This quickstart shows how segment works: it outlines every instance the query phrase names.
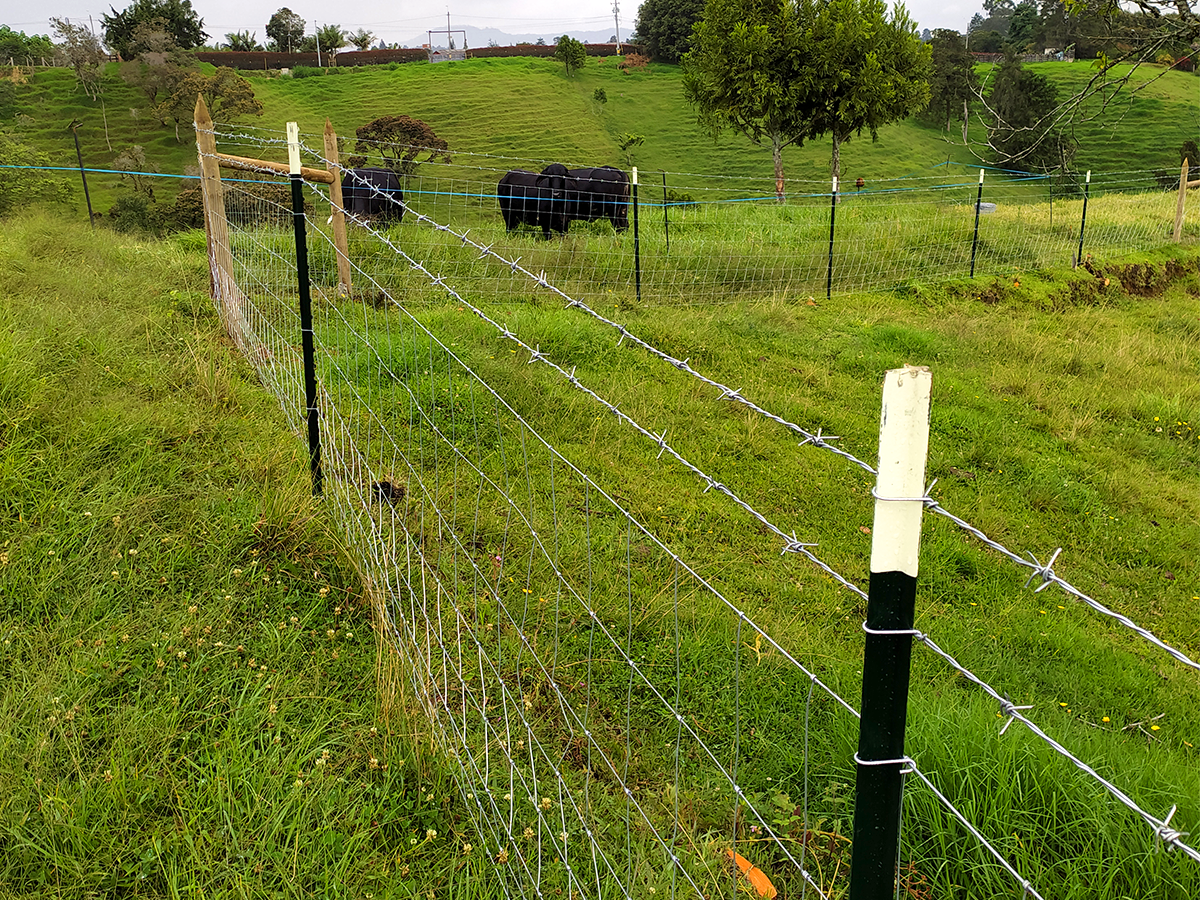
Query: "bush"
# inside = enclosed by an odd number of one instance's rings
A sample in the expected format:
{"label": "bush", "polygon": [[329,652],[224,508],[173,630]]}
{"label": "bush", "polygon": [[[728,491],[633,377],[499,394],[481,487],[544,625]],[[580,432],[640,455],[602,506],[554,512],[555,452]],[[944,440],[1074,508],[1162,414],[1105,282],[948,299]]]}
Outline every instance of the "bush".
{"label": "bush", "polygon": [[298,78],[318,77],[324,74],[324,70],[318,67],[299,65],[291,68],[291,77]]}
{"label": "bush", "polygon": [[159,234],[157,219],[152,208],[153,202],[141,194],[133,193],[120,196],[109,209],[107,220],[116,231],[124,233],[144,233]]}
{"label": "bush", "polygon": [[607,96],[604,88],[595,88],[593,95],[593,100],[602,104],[607,103]]}

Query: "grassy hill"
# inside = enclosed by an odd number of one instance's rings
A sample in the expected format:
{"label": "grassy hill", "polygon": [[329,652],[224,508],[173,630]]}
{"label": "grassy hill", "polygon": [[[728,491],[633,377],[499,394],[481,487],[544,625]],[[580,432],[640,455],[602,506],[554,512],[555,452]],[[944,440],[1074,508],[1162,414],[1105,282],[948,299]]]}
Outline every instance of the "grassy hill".
{"label": "grassy hill", "polygon": [[[571,79],[554,60],[513,58],[470,60],[463,63],[344,69],[325,76],[297,79],[247,73],[266,109],[264,116],[241,124],[280,132],[287,120],[299,121],[302,131],[318,132],[328,117],[339,134],[352,136],[355,128],[382,114],[408,114],[427,121],[458,152],[584,164],[626,164],[618,146],[623,134],[641,135],[646,140],[634,152],[634,163],[644,170],[758,179],[768,189],[773,178],[769,150],[731,133],[716,140],[696,124],[694,113],[683,99],[678,66],[656,65],[628,74],[617,69],[617,58],[593,59]],[[109,169],[116,153],[129,144],[141,144],[159,172],[181,174],[196,163],[189,134],[177,143],[173,128],[161,126],[147,114],[145,97],[121,80],[114,64],[107,75],[103,107],[83,97],[68,70],[39,71],[14,87],[12,102],[0,114],[0,126],[71,166],[75,162],[68,126],[77,117],[86,166]],[[1177,167],[1177,147],[1197,134],[1200,118],[1195,102],[1196,76],[1152,68],[1136,74],[1135,83],[1157,78],[1143,89],[1125,94],[1092,122],[1087,117],[1100,112],[1096,103],[1087,105],[1074,133],[1080,144],[1075,166],[1106,173]],[[915,118],[880,130],[878,143],[858,136],[843,149],[843,178],[872,180],[932,174],[937,163],[978,164],[957,131],[946,133]],[[828,178],[828,141],[785,151],[785,172],[790,182],[811,181],[818,191]],[[1095,73],[1089,62],[1040,64],[1034,67],[1057,82],[1064,97],[1079,88]],[[117,194],[115,178],[94,176],[97,209],[105,210]],[[177,183],[163,179],[165,196],[175,190]],[[597,88],[606,92],[606,104],[593,99]],[[981,140],[983,131],[975,127],[971,140]]]}

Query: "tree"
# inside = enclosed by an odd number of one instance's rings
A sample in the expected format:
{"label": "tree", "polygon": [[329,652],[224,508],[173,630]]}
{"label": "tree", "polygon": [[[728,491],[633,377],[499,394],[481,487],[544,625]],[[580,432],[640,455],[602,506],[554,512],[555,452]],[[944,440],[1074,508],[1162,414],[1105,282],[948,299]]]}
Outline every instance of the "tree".
{"label": "tree", "polygon": [[1017,6],[1009,21],[1008,42],[1019,51],[1023,51],[1034,41],[1041,30],[1041,20],[1035,3],[1030,0],[1026,0]]}
{"label": "tree", "polygon": [[930,43],[932,55],[931,93],[926,115],[948,130],[952,119],[960,114],[965,117],[968,104],[979,89],[979,79],[974,68],[974,58],[967,50],[962,36],[956,30],[938,29],[933,32]]}
{"label": "tree", "polygon": [[346,45],[347,41],[346,34],[340,26],[332,24],[327,24],[318,28],[315,35],[318,48],[321,53],[328,54],[331,61],[336,59],[337,50]]}
{"label": "tree", "polygon": [[778,199],[783,200],[782,150],[791,144],[802,144],[806,133],[805,117],[809,106],[809,92],[799,72],[806,52],[805,25],[787,0],[708,0],[702,17],[693,28],[690,51],[682,58],[684,97],[697,109],[697,122],[710,130],[715,138],[726,128],[742,134],[756,144],[767,142],[771,146]]}
{"label": "tree", "polygon": [[0,132],[0,165],[5,166],[5,177],[0,180],[0,215],[27,209],[31,204],[39,202],[62,202],[72,195],[65,177],[49,170],[56,164],[49,156]]}
{"label": "tree", "polygon": [[52,18],[49,21],[54,34],[60,42],[69,64],[73,70],[79,83],[88,97],[94,100],[101,96],[101,76],[107,57],[99,41],[86,26],[72,24],[68,19]]}
{"label": "tree", "polygon": [[644,0],[637,13],[635,29],[640,41],[654,60],[676,64],[690,48],[692,29],[703,13],[705,6],[704,0]]}
{"label": "tree", "polygon": [[263,115],[263,105],[254,95],[253,89],[249,82],[230,67],[219,67],[211,76],[195,71],[189,71],[179,80],[171,94],[156,107],[155,113],[164,121],[174,121],[176,139],[181,142],[179,126],[193,122],[197,94],[203,96],[215,123],[229,123],[244,115]]}
{"label": "tree", "polygon": [[988,138],[994,161],[1008,167],[1031,171],[1065,170],[1073,156],[1075,146],[1063,136],[1057,126],[1056,118],[1059,108],[1056,87],[1044,76],[1025,69],[1011,47],[996,71],[993,87],[987,99],[991,119]]}
{"label": "tree", "polygon": [[207,35],[203,30],[203,22],[192,7],[191,0],[136,0],[121,13],[112,8],[113,15],[102,15],[101,20],[105,36],[105,43],[111,51],[126,59],[134,58],[140,52],[135,42],[135,33],[140,26],[155,20],[160,20],[176,45],[183,50],[190,50],[202,45]]}
{"label": "tree", "polygon": [[568,76],[572,75],[576,69],[582,68],[586,60],[586,49],[581,42],[567,35],[563,35],[556,40],[555,59],[563,62]]}
{"label": "tree", "polygon": [[44,35],[27,35],[22,31],[18,33],[6,25],[0,25],[0,61],[6,61],[11,59],[18,63],[25,59],[52,58],[55,54],[55,49],[49,37]]}
{"label": "tree", "polygon": [[354,46],[360,51],[367,51],[375,37],[373,33],[360,28],[357,31],[346,36],[347,41]]}
{"label": "tree", "polygon": [[121,173],[120,177],[123,182],[128,181],[131,185],[135,194],[143,194],[150,200],[154,200],[153,175],[158,169],[147,159],[143,146],[134,144],[127,147],[114,157],[113,168]]}
{"label": "tree", "polygon": [[250,52],[263,50],[263,47],[256,41],[256,34],[248,31],[226,33],[225,40],[227,49],[231,51]]}
{"label": "tree", "polygon": [[[355,130],[357,139],[355,153],[346,161],[349,168],[363,167],[366,163],[368,156],[381,156],[385,166],[404,178],[413,175],[420,162],[432,162],[439,159],[449,162],[451,158],[446,141],[438,137],[431,127],[423,121],[405,115],[380,117]],[[426,154],[425,160],[420,160],[421,154]]]}
{"label": "tree", "polygon": [[292,52],[298,48],[304,37],[306,21],[288,8],[284,7],[276,11],[267,23],[265,30],[267,36],[274,45],[276,50],[283,52]]}
{"label": "tree", "polygon": [[811,29],[811,57],[804,61],[804,71],[815,100],[807,125],[807,139],[829,134],[832,138],[831,175],[840,176],[840,147],[854,134],[867,130],[875,142],[880,127],[903,119],[926,106],[930,97],[931,48],[921,42],[915,25],[902,5],[896,5],[889,19],[885,0],[801,0],[801,7],[816,8]]}

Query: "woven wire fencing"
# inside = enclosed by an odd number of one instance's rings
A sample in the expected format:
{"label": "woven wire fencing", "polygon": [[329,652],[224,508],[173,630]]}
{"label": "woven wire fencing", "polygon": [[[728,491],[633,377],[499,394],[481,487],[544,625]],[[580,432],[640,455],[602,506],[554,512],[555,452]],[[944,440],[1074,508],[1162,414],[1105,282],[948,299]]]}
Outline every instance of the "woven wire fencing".
{"label": "woven wire fencing", "polygon": [[[567,233],[543,240],[541,230],[528,225],[506,232],[497,196],[498,181],[511,170],[538,172],[553,160],[534,160],[455,152],[451,162],[424,163],[402,181],[405,206],[459,232],[464,231],[508,259],[520,258],[524,267],[540,273],[571,296],[670,305],[716,305],[744,298],[820,296],[825,293],[880,289],[967,276],[1012,277],[1026,271],[1071,266],[1079,254],[1082,231],[1082,255],[1110,261],[1172,240],[1177,192],[1152,171],[1092,174],[1085,218],[1083,177],[1064,179],[988,171],[980,199],[978,169],[941,166],[928,175],[842,184],[834,204],[829,181],[787,180],[785,201],[778,202],[767,179],[640,171],[636,254],[631,200],[628,217],[632,227],[619,232],[607,221],[573,221]],[[523,278],[504,283],[503,273],[478,264],[478,254],[459,254],[443,232],[409,226],[397,238],[413,257],[429,262],[461,286],[516,300],[529,296]],[[260,138],[239,132],[222,136],[232,153],[253,150]],[[368,166],[386,166],[383,152],[366,154]],[[1194,241],[1200,227],[1188,226],[1184,238]],[[569,167],[585,163],[561,159]]]}
{"label": "woven wire fencing", "polygon": [[[848,799],[857,726],[856,683],[840,684],[804,658],[813,649],[802,634],[779,626],[773,609],[801,554],[859,600],[862,589],[703,470],[612,402],[589,392],[595,422],[619,421],[642,436],[620,455],[631,468],[661,465],[653,474],[653,494],[694,493],[706,514],[719,515],[731,499],[758,518],[759,533],[783,539],[783,556],[752,554],[748,577],[734,581],[724,570],[748,565],[742,550],[724,551],[653,528],[653,508],[622,472],[603,477],[584,464],[597,431],[549,433],[547,411],[585,390],[573,368],[547,359],[478,304],[542,291],[552,279],[543,257],[523,260],[515,242],[506,262],[484,224],[456,230],[414,206],[399,227],[351,231],[352,298],[340,294],[327,189],[305,187],[326,499],[376,600],[403,674],[407,704],[425,720],[456,781],[463,808],[506,896],[710,896],[737,891],[735,873],[751,856],[785,896],[841,896],[849,847]],[[223,188],[231,272],[213,272],[225,324],[302,434],[305,414],[292,214],[286,184],[238,177]],[[1043,896],[1008,859],[1026,856],[992,823],[977,828],[918,766],[914,759],[905,815],[915,820],[903,856],[942,852],[982,885]],[[1154,836],[1196,854],[1166,821],[1142,813]],[[928,887],[919,871],[902,865],[898,891],[918,897]],[[563,251],[537,236],[508,236],[549,254]],[[557,371],[562,391],[547,389],[535,361]],[[1019,708],[1004,700],[1004,715],[1027,724]]]}

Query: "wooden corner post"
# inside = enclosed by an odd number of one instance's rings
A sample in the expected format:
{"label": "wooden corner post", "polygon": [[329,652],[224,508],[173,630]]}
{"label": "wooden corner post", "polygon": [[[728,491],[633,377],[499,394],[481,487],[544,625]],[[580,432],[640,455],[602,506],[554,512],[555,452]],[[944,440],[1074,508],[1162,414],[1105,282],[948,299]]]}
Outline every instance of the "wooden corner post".
{"label": "wooden corner post", "polygon": [[210,269],[210,292],[224,316],[232,312],[224,307],[235,295],[230,288],[233,282],[232,257],[230,252],[228,231],[213,123],[202,96],[198,96],[194,116],[200,167],[205,226]]}
{"label": "wooden corner post", "polygon": [[1173,236],[1174,242],[1178,243],[1182,241],[1182,231],[1185,211],[1186,195],[1188,184],[1189,160],[1184,158],[1181,169]]}
{"label": "wooden corner post", "polygon": [[337,254],[337,268],[340,293],[351,297],[351,270],[341,182],[341,170],[336,135],[328,118],[324,130],[324,150],[329,172],[333,177],[330,187],[330,195],[332,203],[332,223],[335,247]]}

